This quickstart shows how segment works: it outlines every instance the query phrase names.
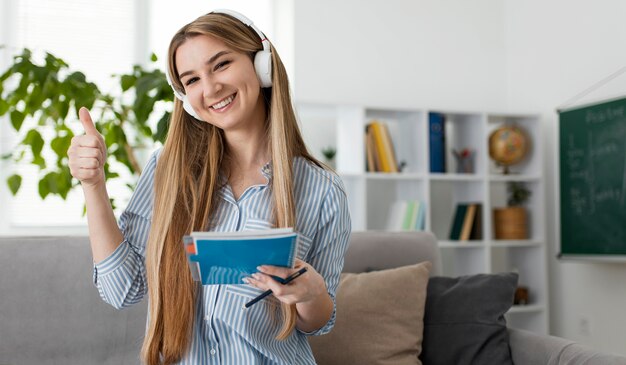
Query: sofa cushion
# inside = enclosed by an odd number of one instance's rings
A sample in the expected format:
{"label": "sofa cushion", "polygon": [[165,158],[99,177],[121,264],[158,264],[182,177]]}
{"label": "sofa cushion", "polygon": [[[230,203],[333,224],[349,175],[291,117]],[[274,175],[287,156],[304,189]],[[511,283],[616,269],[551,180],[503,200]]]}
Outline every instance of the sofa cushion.
{"label": "sofa cushion", "polygon": [[422,364],[418,358],[421,348],[424,308],[426,297],[426,289],[431,265],[429,261],[423,263],[385,270],[354,274],[342,274],[336,297],[337,307],[337,317],[334,329],[328,335],[308,337],[315,357],[319,365],[343,364],[391,364],[395,365],[410,364]]}
{"label": "sofa cushion", "polygon": [[502,273],[500,274],[479,274],[454,278],[444,277],[432,277],[428,284],[424,324],[423,352],[420,359],[427,365],[448,364],[512,364],[504,313],[508,311],[513,303],[514,294],[519,276],[515,273]]}

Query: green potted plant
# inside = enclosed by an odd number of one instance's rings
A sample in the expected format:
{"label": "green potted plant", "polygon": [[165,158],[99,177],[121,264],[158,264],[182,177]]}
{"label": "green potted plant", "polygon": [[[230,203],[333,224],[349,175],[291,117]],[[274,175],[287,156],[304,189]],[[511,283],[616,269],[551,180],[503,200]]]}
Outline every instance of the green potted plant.
{"label": "green potted plant", "polygon": [[507,207],[493,209],[494,217],[495,238],[507,240],[522,239],[528,239],[528,224],[527,211],[524,205],[530,197],[531,193],[524,182],[507,182],[507,189],[508,196],[507,203]]}
{"label": "green potted plant", "polygon": [[[24,49],[6,70],[0,72],[0,116],[6,116],[17,136],[17,144],[2,158],[17,164],[32,164],[37,166],[39,171],[39,194],[43,200],[50,195],[57,195],[64,199],[70,191],[78,185],[78,181],[72,179],[67,164],[67,150],[75,133],[81,133],[77,110],[83,106],[90,109],[98,130],[103,135],[108,151],[105,175],[107,180],[120,178],[122,169],[135,176],[141,172],[142,163],[137,150],[163,140],[166,134],[172,93],[164,74],[160,70],[134,66],[131,73],[111,76],[117,80],[119,88],[111,93],[103,93],[96,84],[88,81],[84,73],[70,69],[65,61],[49,53],[45,54],[43,62],[36,62],[31,50]],[[22,175],[12,174],[7,181],[11,194],[16,195],[21,187]],[[152,55],[151,61],[156,62],[156,56]],[[133,182],[126,183],[132,189]]]}
{"label": "green potted plant", "polygon": [[335,158],[336,154],[337,151],[335,147],[330,146],[323,148],[321,151],[325,159],[325,163],[329,166],[334,169],[336,166],[334,158]]}

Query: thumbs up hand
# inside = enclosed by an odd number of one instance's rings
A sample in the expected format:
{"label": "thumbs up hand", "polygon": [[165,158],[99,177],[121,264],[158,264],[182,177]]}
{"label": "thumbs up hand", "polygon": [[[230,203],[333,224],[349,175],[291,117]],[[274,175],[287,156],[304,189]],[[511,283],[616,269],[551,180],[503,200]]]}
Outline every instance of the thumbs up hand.
{"label": "thumbs up hand", "polygon": [[103,138],[96,129],[88,110],[83,106],[79,111],[79,116],[86,134],[73,137],[70,147],[68,150],[69,164],[71,175],[81,181],[82,187],[91,186],[95,186],[101,183],[104,184],[104,165],[106,161],[106,146]]}

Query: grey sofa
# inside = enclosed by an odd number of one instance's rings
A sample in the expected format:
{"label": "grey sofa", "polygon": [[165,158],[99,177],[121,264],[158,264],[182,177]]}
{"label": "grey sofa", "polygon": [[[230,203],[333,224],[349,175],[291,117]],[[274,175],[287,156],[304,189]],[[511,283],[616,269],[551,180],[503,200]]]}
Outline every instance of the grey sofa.
{"label": "grey sofa", "polygon": [[[92,281],[91,253],[87,237],[0,237],[0,365],[61,364],[138,364],[140,347],[145,327],[146,301],[126,310],[118,311],[101,301]],[[428,233],[353,232],[344,271],[358,272],[396,267],[426,260],[433,262],[433,274],[439,274],[441,269],[439,254],[434,236]],[[626,364],[626,358],[598,352],[564,339],[548,336],[541,336],[525,331],[509,329],[511,354],[516,365],[555,364]]]}

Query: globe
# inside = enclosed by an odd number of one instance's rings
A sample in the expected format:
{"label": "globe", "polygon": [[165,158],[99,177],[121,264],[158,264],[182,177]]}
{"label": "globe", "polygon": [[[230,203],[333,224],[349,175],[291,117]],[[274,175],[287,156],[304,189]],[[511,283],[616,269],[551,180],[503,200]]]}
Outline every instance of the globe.
{"label": "globe", "polygon": [[490,134],[489,141],[489,155],[496,163],[504,167],[504,174],[508,173],[508,166],[521,162],[527,154],[530,146],[529,140],[525,132],[518,127],[513,125],[506,125],[496,129]]}

